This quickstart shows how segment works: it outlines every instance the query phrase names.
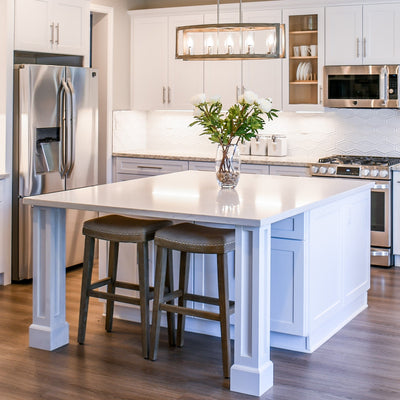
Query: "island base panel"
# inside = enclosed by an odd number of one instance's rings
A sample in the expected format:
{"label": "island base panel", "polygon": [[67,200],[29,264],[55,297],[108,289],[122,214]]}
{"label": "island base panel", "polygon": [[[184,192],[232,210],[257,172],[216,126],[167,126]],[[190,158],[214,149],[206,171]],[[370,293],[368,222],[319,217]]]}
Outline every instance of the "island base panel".
{"label": "island base panel", "polygon": [[233,391],[249,395],[260,396],[273,386],[273,363],[270,361],[260,369],[237,365],[234,364],[231,368],[231,379],[230,390]]}
{"label": "island base panel", "polygon": [[30,347],[44,350],[51,351],[68,344],[69,342],[69,324],[66,322],[60,326],[56,328],[52,328],[41,326],[42,325],[31,324],[29,330],[29,345]]}

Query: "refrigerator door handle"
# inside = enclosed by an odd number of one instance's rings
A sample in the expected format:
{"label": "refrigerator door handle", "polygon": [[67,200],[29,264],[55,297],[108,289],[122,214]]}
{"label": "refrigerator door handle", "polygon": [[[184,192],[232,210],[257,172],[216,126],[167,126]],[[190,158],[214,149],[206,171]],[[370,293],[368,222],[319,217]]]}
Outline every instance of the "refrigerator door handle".
{"label": "refrigerator door handle", "polygon": [[66,173],[66,177],[70,174],[74,166],[75,160],[75,137],[74,118],[76,114],[75,111],[75,91],[72,83],[70,79],[67,80],[67,85],[69,89],[70,99],[69,107],[70,113],[70,117],[69,121],[70,125],[69,128],[69,132],[70,138],[69,136],[70,152],[69,150],[70,160],[69,167]]}
{"label": "refrigerator door handle", "polygon": [[63,79],[61,83],[60,98],[60,116],[61,138],[61,160],[60,171],[61,177],[65,176],[67,166],[66,142],[67,127],[66,126],[66,95],[67,97],[66,91],[68,89],[64,80]]}

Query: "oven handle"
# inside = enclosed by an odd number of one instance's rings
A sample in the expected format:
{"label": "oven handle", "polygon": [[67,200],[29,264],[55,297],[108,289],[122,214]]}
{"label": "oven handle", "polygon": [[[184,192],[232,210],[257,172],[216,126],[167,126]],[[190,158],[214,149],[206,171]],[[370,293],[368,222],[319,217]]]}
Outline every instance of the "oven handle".
{"label": "oven handle", "polygon": [[373,190],[384,190],[389,189],[389,185],[387,184],[375,184],[373,188]]}
{"label": "oven handle", "polygon": [[386,251],[382,250],[380,251],[371,251],[371,256],[388,256],[390,255],[389,251]]}

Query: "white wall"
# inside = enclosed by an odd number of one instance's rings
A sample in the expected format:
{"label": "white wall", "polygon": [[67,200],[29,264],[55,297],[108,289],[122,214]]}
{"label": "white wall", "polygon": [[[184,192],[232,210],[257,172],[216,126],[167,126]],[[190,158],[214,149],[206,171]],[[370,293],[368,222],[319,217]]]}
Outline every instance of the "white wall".
{"label": "white wall", "polygon": [[114,56],[113,75],[113,104],[112,108],[121,110],[130,108],[130,18],[127,13],[128,9],[128,0],[92,0],[91,4],[96,4],[111,7],[113,8],[114,22],[114,47],[113,52]]}

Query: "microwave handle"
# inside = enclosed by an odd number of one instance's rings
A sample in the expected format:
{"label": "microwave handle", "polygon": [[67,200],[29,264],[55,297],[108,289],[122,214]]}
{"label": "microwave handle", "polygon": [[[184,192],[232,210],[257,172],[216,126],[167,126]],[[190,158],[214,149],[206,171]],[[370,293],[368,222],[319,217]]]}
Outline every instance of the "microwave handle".
{"label": "microwave handle", "polygon": [[387,105],[388,97],[388,70],[387,66],[385,66],[381,68],[380,79],[380,98],[382,101],[382,105],[386,106]]}

